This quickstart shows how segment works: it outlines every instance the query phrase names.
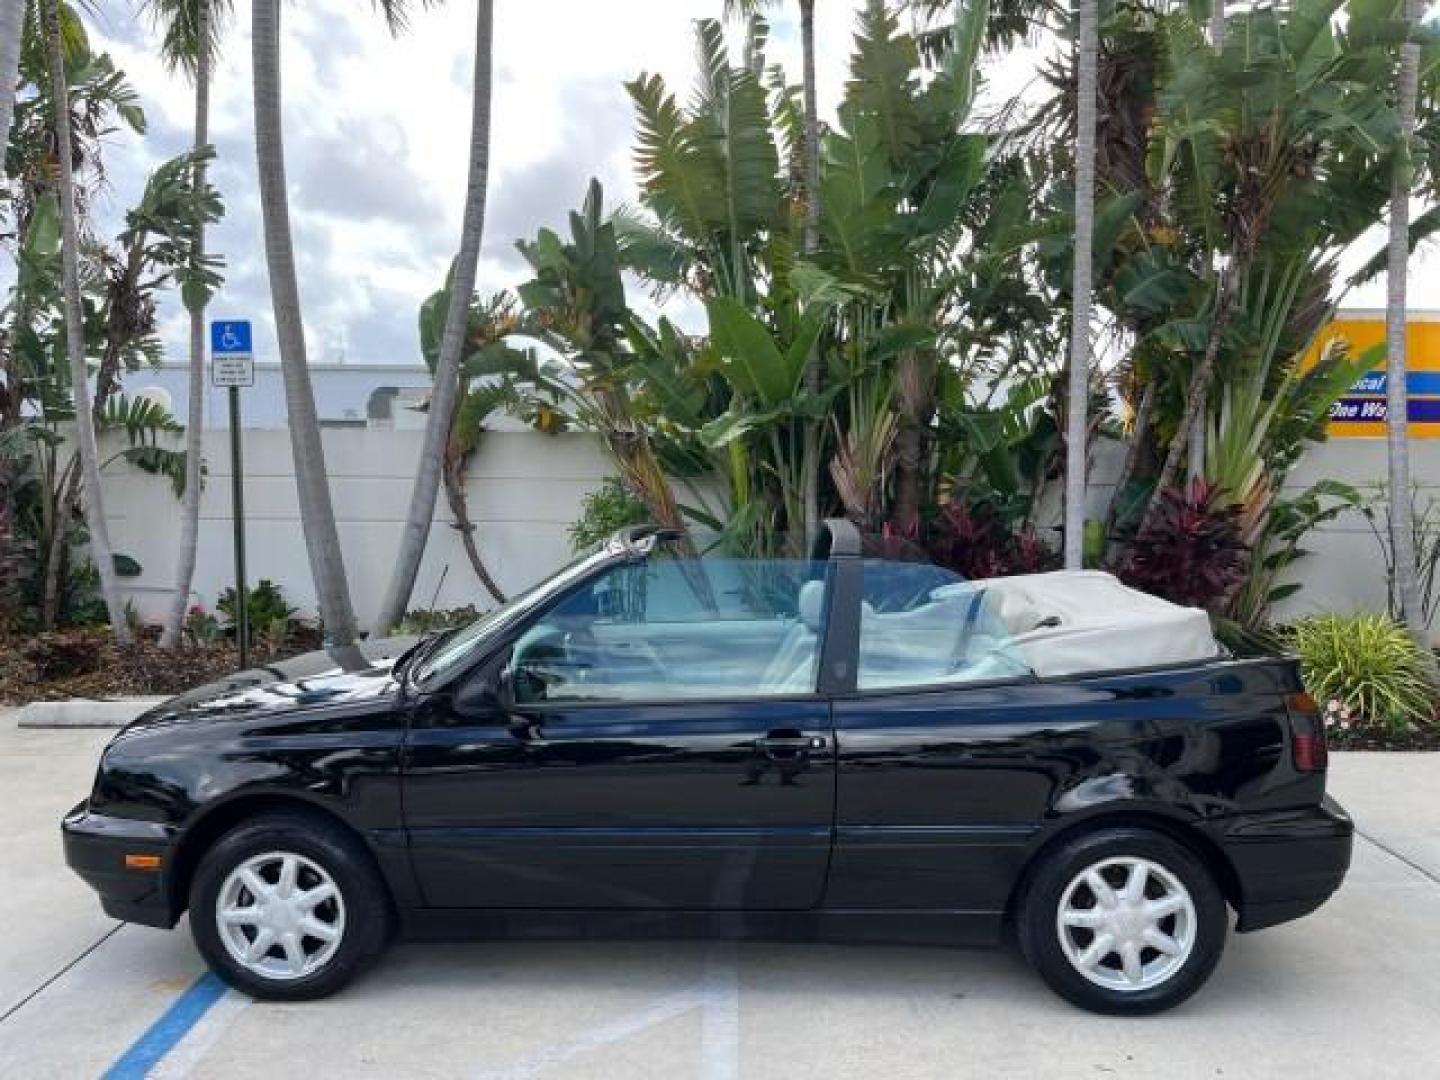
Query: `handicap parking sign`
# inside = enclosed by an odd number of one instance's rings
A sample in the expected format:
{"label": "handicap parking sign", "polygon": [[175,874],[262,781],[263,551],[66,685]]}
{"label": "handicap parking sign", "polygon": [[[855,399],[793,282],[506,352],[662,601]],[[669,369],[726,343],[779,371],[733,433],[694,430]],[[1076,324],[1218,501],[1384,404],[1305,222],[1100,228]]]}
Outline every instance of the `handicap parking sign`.
{"label": "handicap parking sign", "polygon": [[252,347],[252,328],[249,320],[218,320],[211,323],[212,384],[217,387],[249,387],[254,385],[254,361]]}

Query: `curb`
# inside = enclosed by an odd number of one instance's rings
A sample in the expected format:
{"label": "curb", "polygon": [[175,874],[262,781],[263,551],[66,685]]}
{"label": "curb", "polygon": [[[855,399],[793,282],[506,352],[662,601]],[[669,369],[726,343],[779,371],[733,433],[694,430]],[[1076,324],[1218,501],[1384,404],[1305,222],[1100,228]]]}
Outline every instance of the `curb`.
{"label": "curb", "polygon": [[17,727],[30,729],[50,729],[121,728],[146,711],[168,699],[162,696],[129,698],[107,700],[73,699],[61,701],[32,702],[17,709]]}

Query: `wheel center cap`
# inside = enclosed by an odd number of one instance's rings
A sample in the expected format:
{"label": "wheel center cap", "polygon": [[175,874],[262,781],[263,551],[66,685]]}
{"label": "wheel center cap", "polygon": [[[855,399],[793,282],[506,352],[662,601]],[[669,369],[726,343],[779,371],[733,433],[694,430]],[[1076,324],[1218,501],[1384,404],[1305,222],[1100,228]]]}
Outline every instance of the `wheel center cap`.
{"label": "wheel center cap", "polygon": [[1121,937],[1132,939],[1139,937],[1145,927],[1145,921],[1143,913],[1133,908],[1128,907],[1117,910],[1113,916],[1115,927]]}

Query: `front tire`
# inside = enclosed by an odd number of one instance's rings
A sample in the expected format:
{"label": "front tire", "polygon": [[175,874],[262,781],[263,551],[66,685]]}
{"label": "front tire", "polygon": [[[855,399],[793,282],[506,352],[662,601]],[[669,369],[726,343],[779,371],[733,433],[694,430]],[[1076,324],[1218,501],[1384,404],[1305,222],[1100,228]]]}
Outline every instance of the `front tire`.
{"label": "front tire", "polygon": [[1211,975],[1224,949],[1227,919],[1225,900],[1205,865],[1189,848],[1164,834],[1138,828],[1111,828],[1079,836],[1051,852],[1030,876],[1017,912],[1020,944],[1026,957],[1055,992],[1083,1009],[1111,1015],[1147,1015],[1173,1008],[1196,992]]}
{"label": "front tire", "polygon": [[265,815],[242,823],[223,836],[204,857],[192,882],[189,901],[191,930],[198,949],[212,969],[234,987],[260,999],[295,1001],[320,998],[339,990],[379,955],[389,937],[390,908],[384,883],[360,842],[346,831],[316,816],[286,813]]}

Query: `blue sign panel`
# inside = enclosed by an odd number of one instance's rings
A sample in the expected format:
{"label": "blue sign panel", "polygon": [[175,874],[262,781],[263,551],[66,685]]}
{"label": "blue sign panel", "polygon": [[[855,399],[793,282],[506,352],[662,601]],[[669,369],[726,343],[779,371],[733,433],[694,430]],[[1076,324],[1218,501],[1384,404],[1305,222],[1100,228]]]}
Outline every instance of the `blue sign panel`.
{"label": "blue sign panel", "polygon": [[247,320],[212,321],[211,328],[211,340],[212,354],[222,355],[227,354],[252,354],[252,334],[251,323]]}
{"label": "blue sign panel", "polygon": [[[1329,418],[1332,423],[1347,424],[1366,424],[1383,423],[1387,416],[1387,374],[1383,369],[1367,371],[1352,386],[1348,395],[1336,401],[1331,407]],[[1407,389],[1408,420],[1412,423],[1440,423],[1440,371],[1407,371],[1406,383]]]}

